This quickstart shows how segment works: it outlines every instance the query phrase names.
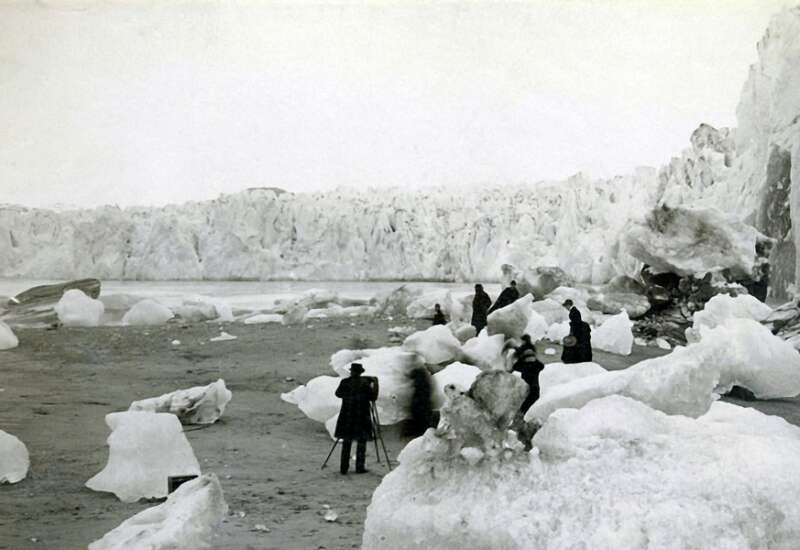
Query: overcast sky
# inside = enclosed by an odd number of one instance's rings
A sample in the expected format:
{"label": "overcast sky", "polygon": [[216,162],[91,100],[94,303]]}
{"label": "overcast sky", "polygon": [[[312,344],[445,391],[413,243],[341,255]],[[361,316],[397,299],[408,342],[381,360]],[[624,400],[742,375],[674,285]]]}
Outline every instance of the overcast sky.
{"label": "overcast sky", "polygon": [[688,145],[689,134],[698,124],[735,125],[735,110],[749,65],[756,60],[756,43],[784,0],[544,1],[510,5],[496,3],[292,4],[265,3],[71,2],[0,2],[0,203],[40,205],[157,204],[205,199],[251,187],[276,186],[297,192],[346,186],[504,184],[564,178],[581,170],[599,178],[625,173],[640,165],[660,166]]}

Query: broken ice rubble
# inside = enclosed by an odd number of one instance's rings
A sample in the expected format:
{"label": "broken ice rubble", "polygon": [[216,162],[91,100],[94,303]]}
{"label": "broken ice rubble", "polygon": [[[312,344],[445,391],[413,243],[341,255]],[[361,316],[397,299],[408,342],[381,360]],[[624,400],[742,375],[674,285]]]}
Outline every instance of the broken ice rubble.
{"label": "broken ice rubble", "polygon": [[218,379],[217,381],[206,386],[200,386],[179,390],[156,397],[132,402],[129,408],[130,411],[162,412],[175,414],[183,424],[211,424],[217,421],[222,415],[226,406],[231,399],[232,393],[226,388],[224,380]]}
{"label": "broken ice rubble", "polygon": [[192,449],[184,434],[179,420],[174,414],[136,411],[109,413],[105,419],[111,433],[108,438],[109,454],[108,462],[104,469],[86,482],[87,487],[96,491],[113,492],[122,502],[134,502],[142,498],[161,498],[167,496],[167,477],[200,474],[200,468]]}

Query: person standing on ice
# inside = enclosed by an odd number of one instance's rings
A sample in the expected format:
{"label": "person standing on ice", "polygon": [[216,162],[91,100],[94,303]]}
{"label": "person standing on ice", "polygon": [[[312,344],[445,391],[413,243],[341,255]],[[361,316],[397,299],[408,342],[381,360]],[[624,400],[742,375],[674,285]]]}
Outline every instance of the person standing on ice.
{"label": "person standing on ice", "polygon": [[519,299],[519,292],[516,287],[516,281],[512,280],[509,287],[505,288],[501,293],[496,301],[489,310],[488,313],[489,313],[507,306]]}
{"label": "person standing on ice", "polygon": [[520,372],[522,379],[529,385],[529,393],[519,409],[523,416],[533,403],[537,401],[540,395],[539,375],[545,366],[538,360],[535,345],[532,343],[529,335],[526,334],[522,336],[523,344],[518,347],[515,354],[515,362],[511,370]]}
{"label": "person standing on ice", "polygon": [[379,391],[377,378],[360,376],[365,371],[360,363],[352,363],[350,367],[351,376],[342,380],[334,394],[343,400],[333,436],[342,440],[342,448],[340,470],[343,475],[349,471],[351,449],[353,440],[357,441],[356,454],[356,473],[365,473],[366,446],[368,440],[373,439],[373,429],[371,409],[371,404],[377,399]]}
{"label": "person standing on ice", "polygon": [[571,307],[569,314],[570,323],[569,321],[570,330],[569,335],[564,338],[564,347],[561,358],[563,363],[573,363],[592,362],[591,333],[590,326],[582,320],[581,314],[577,308]]}
{"label": "person standing on ice", "polygon": [[435,310],[434,315],[432,319],[433,321],[433,325],[447,325],[447,320],[443,312],[442,312],[440,304],[436,303],[435,306]]}
{"label": "person standing on ice", "polygon": [[471,324],[476,328],[476,335],[480,333],[487,324],[488,311],[492,304],[491,298],[484,290],[482,284],[475,284],[475,294],[472,305],[472,315]]}

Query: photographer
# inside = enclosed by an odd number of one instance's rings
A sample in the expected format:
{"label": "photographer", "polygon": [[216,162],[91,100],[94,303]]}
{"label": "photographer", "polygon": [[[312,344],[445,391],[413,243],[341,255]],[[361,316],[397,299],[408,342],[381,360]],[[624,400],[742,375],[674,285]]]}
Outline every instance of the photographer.
{"label": "photographer", "polygon": [[350,367],[351,376],[341,381],[335,393],[336,396],[342,399],[342,405],[336,425],[334,437],[342,440],[342,450],[340,468],[341,474],[345,474],[349,471],[350,456],[353,440],[357,440],[356,457],[356,473],[365,473],[366,443],[373,438],[373,429],[371,413],[371,403],[377,399],[379,390],[377,377],[361,377],[364,369],[360,363],[352,363]]}

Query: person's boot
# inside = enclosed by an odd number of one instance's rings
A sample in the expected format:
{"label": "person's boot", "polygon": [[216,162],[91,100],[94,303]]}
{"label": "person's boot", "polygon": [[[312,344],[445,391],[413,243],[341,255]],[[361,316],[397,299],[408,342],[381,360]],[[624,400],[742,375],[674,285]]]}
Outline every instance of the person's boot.
{"label": "person's boot", "polygon": [[369,471],[365,469],[366,450],[367,443],[365,439],[362,442],[360,439],[357,443],[356,454],[356,473],[366,473]]}

